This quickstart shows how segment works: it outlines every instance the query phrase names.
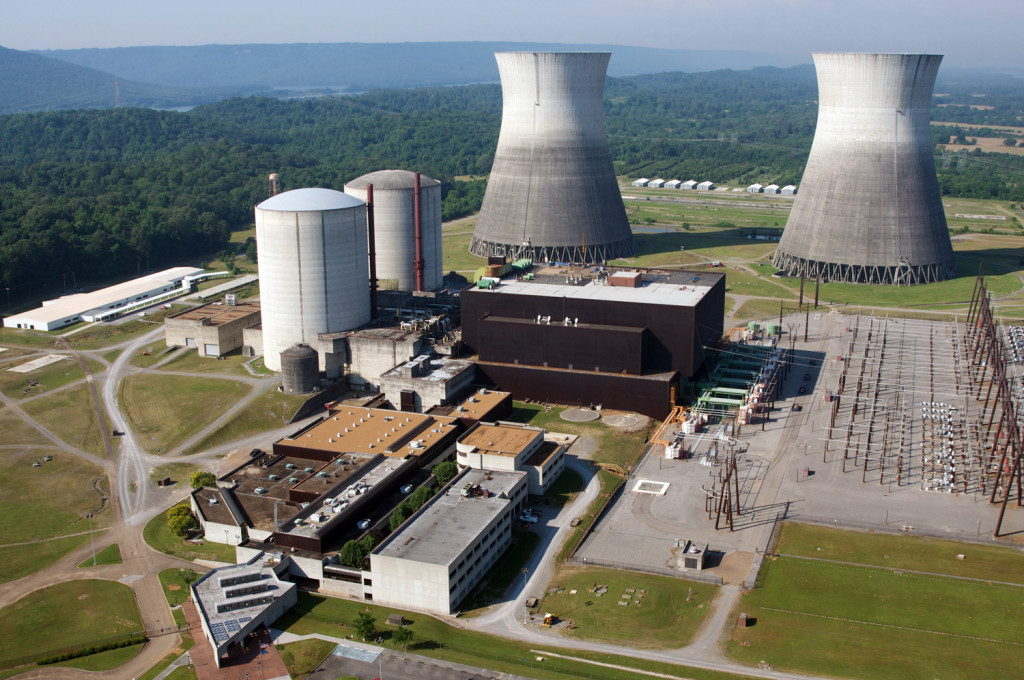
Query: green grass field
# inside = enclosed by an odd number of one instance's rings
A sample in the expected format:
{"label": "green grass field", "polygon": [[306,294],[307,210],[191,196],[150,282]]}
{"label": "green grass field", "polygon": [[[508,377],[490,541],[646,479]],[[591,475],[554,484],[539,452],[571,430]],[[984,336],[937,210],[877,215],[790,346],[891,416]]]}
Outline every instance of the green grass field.
{"label": "green grass field", "polygon": [[[1013,550],[912,537],[866,534],[788,524],[783,531],[776,550],[783,555],[766,563],[758,588],[743,597],[741,609],[757,620],[752,627],[736,630],[728,650],[735,659],[752,664],[764,660],[779,669],[856,678],[937,678],[948,679],[998,677],[1007,669],[1024,665],[1024,618],[1019,614],[1024,603],[1024,588],[951,578],[957,576],[1021,581],[1024,573],[1024,556]],[[902,569],[917,569],[951,576],[929,576],[907,573]],[[784,555],[807,555],[837,562],[818,562]],[[883,570],[859,565],[878,565]],[[968,559],[956,560],[960,552]]]}
{"label": "green grass field", "polygon": [[155,549],[166,554],[190,561],[198,559],[231,563],[235,563],[235,547],[211,542],[205,542],[198,544],[183,541],[171,533],[167,525],[167,513],[161,513],[148,522],[144,529],[143,536],[146,543]]}
{"label": "green grass field", "polygon": [[[68,384],[84,379],[85,375],[79,364],[69,355],[64,354],[65,358],[55,363],[27,373],[20,373],[4,370],[0,371],[0,388],[7,397],[18,399],[33,396],[53,391]],[[88,360],[87,364],[94,373],[101,372],[105,367],[99,362]],[[15,363],[22,364],[24,360]],[[37,383],[33,386],[30,381]]]}
{"label": "green grass field", "polygon": [[85,383],[24,403],[22,407],[31,417],[50,430],[63,441],[82,450],[103,458],[106,453],[99,422],[92,406],[92,398],[87,385]]}
{"label": "green grass field", "polygon": [[[64,536],[89,530],[89,523],[84,517],[85,513],[100,510],[107,485],[105,473],[94,465],[70,454],[45,450],[34,451],[30,450],[5,450],[0,456],[0,515],[6,519],[0,526],[0,545]],[[111,512],[107,509],[93,516],[93,526],[96,530],[110,525]],[[53,454],[53,460],[44,463],[44,456]],[[34,460],[42,464],[38,467],[33,467]]]}
{"label": "green grass field", "polygon": [[0,435],[7,445],[22,445],[28,447],[35,445],[53,445],[51,441],[13,412],[0,412]]}
{"label": "green grass field", "polygon": [[173,484],[183,484],[187,486],[193,473],[202,469],[201,467],[192,463],[182,462],[176,462],[159,465],[152,469],[149,475],[150,480],[155,484],[160,480],[166,478],[170,478]]}
{"label": "green grass field", "polygon": [[118,544],[112,544],[95,553],[95,564],[92,554],[78,565],[79,568],[87,568],[95,566],[103,566],[124,563],[119,548]]}
{"label": "green grass field", "polygon": [[175,568],[161,571],[158,576],[166,598],[170,607],[176,607],[180,605],[190,597],[189,585],[201,575],[190,569]]}
{"label": "green grass field", "polygon": [[118,385],[118,400],[140,440],[152,452],[163,452],[173,447],[214,420],[252,389],[244,383],[218,379],[150,374],[128,376]]}
{"label": "green grass field", "polygon": [[129,363],[134,366],[141,368],[148,368],[166,359],[172,354],[176,352],[182,352],[182,349],[168,348],[161,337],[154,341],[154,342],[143,347],[139,350],[129,359]]}
{"label": "green grass field", "polygon": [[162,322],[166,317],[186,310],[185,305],[171,304],[168,309],[162,310],[154,308],[147,309],[143,318],[138,311],[127,315],[130,320],[116,323],[104,323],[95,325],[87,329],[67,337],[67,341],[77,349],[87,350],[98,349],[130,340],[146,333],[162,328]]}
{"label": "green grass field", "polygon": [[284,394],[275,390],[269,390],[256,397],[232,418],[222,426],[194,446],[191,452],[199,452],[240,439],[286,425],[291,417],[307,397],[305,396]]}
{"label": "green grass field", "polygon": [[[461,628],[454,628],[431,616],[367,604],[359,601],[317,596],[300,591],[297,605],[278,620],[274,627],[300,635],[318,633],[340,637],[354,633],[354,623],[359,612],[367,612],[376,618],[377,631],[383,635],[385,646],[390,645],[390,632],[383,622],[390,613],[402,613],[414,635],[409,652],[440,659],[543,680],[568,680],[572,678],[589,678],[593,680],[650,680],[650,676],[623,670],[588,664],[578,660],[549,657],[544,645],[522,643]],[[563,655],[592,660],[693,680],[734,680],[742,676],[619,656],[552,647],[551,651]],[[539,655],[545,661],[537,661]]]}
{"label": "green grass field", "polygon": [[240,350],[219,359],[215,357],[201,357],[196,350],[187,349],[179,352],[172,359],[162,366],[159,370],[188,372],[200,374],[214,373],[225,374],[232,374],[243,377],[250,376],[242,364],[251,359],[251,357],[242,357]]}
{"label": "green grass field", "polygon": [[309,639],[283,645],[277,647],[285,666],[293,678],[306,677],[328,656],[335,647],[336,643],[315,639]]}
{"label": "green grass field", "polygon": [[89,540],[88,533],[84,534],[16,546],[0,547],[0,563],[4,564],[4,569],[0,571],[0,583],[16,580],[45,568]]}
{"label": "green grass field", "polygon": [[74,580],[32,592],[0,612],[0,658],[22,657],[26,652],[48,652],[85,646],[117,636],[125,635],[142,630],[142,623],[132,590],[127,586],[113,581],[97,580]]}
{"label": "green grass field", "polygon": [[[569,637],[625,645],[638,648],[678,648],[689,642],[709,611],[708,605],[717,592],[717,587],[710,584],[691,582],[675,578],[592,567],[580,567],[563,565],[555,575],[537,609],[539,613],[549,612],[562,619],[572,619],[574,628],[566,633]],[[598,597],[594,591],[593,585],[607,587],[607,592]],[[557,588],[561,592],[551,593],[550,588]]]}

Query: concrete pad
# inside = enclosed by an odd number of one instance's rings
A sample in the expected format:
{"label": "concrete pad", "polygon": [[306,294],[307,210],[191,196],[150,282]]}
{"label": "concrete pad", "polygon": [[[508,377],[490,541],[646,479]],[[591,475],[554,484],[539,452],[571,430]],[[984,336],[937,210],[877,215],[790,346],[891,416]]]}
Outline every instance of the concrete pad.
{"label": "concrete pad", "polygon": [[24,374],[47,366],[68,358],[66,355],[50,354],[19,365],[18,366],[7,369],[12,372]]}

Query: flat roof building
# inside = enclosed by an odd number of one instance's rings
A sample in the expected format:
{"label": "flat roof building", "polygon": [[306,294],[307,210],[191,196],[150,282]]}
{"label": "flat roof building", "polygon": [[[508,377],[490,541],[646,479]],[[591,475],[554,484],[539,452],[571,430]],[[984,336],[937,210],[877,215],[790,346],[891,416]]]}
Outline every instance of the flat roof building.
{"label": "flat roof building", "polygon": [[254,302],[244,302],[230,305],[220,303],[213,303],[190,309],[167,318],[164,324],[166,343],[168,347],[185,347],[197,349],[199,356],[221,356],[241,347],[243,343],[243,330],[258,325],[260,321],[260,305]]}
{"label": "flat roof building", "polygon": [[511,528],[517,512],[524,506],[527,492],[526,473],[468,469],[451,483],[447,491],[434,497],[378,546],[370,555],[370,570],[372,578],[372,598],[374,603],[412,608],[442,614],[451,614],[511,543]]}
{"label": "flat roof building", "polygon": [[458,438],[456,446],[456,460],[460,465],[477,469],[504,471],[526,471],[529,493],[537,495],[544,494],[564,468],[564,446],[546,439],[544,429],[517,423],[500,422],[490,423],[480,422]]}
{"label": "flat roof building", "polygon": [[191,595],[199,614],[203,634],[213,650],[215,662],[221,668],[224,656],[233,645],[243,645],[246,636],[263,626],[268,626],[297,602],[297,589],[295,584],[281,579],[287,568],[287,558],[270,558],[265,555],[257,555],[245,563],[220,567],[209,571],[190,585]]}
{"label": "flat roof building", "polygon": [[722,336],[724,313],[724,275],[710,272],[657,271],[596,273],[562,270],[541,271],[533,280],[504,280],[492,290],[466,289],[462,293],[463,344],[469,352],[478,354],[477,369],[501,390],[512,392],[516,398],[585,405],[600,404],[661,418],[669,413],[683,381],[698,372],[708,351]]}
{"label": "flat roof building", "polygon": [[475,378],[475,367],[472,361],[447,357],[436,357],[425,354],[405,362],[386,372],[380,376],[380,385],[388,400],[402,411],[420,413],[437,406],[450,405],[470,391]]}
{"label": "flat roof building", "polygon": [[176,267],[87,293],[78,293],[43,302],[41,307],[4,318],[4,327],[49,331],[65,327],[81,321],[93,322],[111,318],[119,312],[146,305],[149,299],[179,289],[186,293],[190,279],[203,274],[204,270],[192,267]]}

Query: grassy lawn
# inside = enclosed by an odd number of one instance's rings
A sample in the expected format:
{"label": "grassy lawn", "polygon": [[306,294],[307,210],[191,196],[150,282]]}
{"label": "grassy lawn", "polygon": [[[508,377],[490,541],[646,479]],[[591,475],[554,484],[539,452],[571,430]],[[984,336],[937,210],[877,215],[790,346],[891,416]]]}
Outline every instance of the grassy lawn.
{"label": "grassy lawn", "polygon": [[59,584],[30,593],[0,612],[0,658],[21,657],[27,650],[45,652],[84,646],[113,637],[125,635],[142,630],[142,622],[131,587],[115,582],[102,580],[76,580]]}
{"label": "grassy lawn", "polygon": [[[65,357],[54,363],[27,373],[18,373],[6,370],[0,371],[0,388],[6,396],[17,399],[52,391],[65,385],[84,379],[85,375],[79,364],[69,355],[61,355]],[[87,360],[87,364],[94,373],[102,371],[105,367],[98,362]],[[37,385],[31,385],[29,381],[35,381]],[[22,360],[12,363],[19,364],[26,360]]]}
{"label": "grassy lawn", "polygon": [[[6,519],[0,526],[0,545],[56,537],[89,530],[89,523],[84,517],[84,513],[100,510],[102,494],[97,489],[105,490],[108,484],[102,469],[71,454],[57,452],[52,461],[44,462],[44,455],[52,455],[51,451],[15,450],[4,451],[0,456],[0,515]],[[111,512],[106,510],[93,517],[93,528],[110,526]],[[33,461],[41,461],[40,467],[33,467]]]}
{"label": "grassy lawn", "polygon": [[[537,609],[539,613],[549,612],[562,619],[571,619],[575,627],[565,634],[575,638],[621,644],[639,648],[672,648],[687,645],[709,611],[707,606],[717,593],[717,587],[709,584],[690,582],[675,578],[592,567],[562,566],[556,573]],[[607,587],[607,592],[600,597],[593,592],[595,583],[599,587]]]}
{"label": "grassy lawn", "polygon": [[216,379],[148,374],[127,376],[118,386],[118,400],[142,442],[154,453],[168,450],[215,419],[251,390],[250,386],[244,383]]}
{"label": "grassy lawn", "polygon": [[477,257],[469,253],[469,248],[475,223],[470,222],[444,227],[442,231],[443,265],[443,272],[456,271],[461,272],[465,275],[486,264],[486,258]]}
{"label": "grassy lawn", "polygon": [[201,470],[201,467],[192,463],[182,462],[168,463],[157,466],[151,470],[149,477],[154,484],[159,480],[168,477],[172,480],[172,484],[189,483],[191,475],[195,472]]}
{"label": "grassy lawn", "polygon": [[[766,299],[751,299],[746,301],[738,308],[733,316],[733,322],[737,324],[744,321],[753,320],[766,320],[773,319],[777,322],[780,304],[778,300]],[[811,300],[813,303],[813,296]]]}
{"label": "grassy lawn", "polygon": [[551,432],[567,433],[592,436],[598,438],[600,442],[594,456],[595,461],[617,466],[624,469],[636,463],[642,455],[649,429],[633,433],[621,432],[599,421],[584,423],[574,423],[560,419],[563,408],[553,407],[549,413],[542,404],[514,402],[514,409],[509,420],[544,428]]}
{"label": "grassy lawn", "polygon": [[0,563],[4,564],[4,569],[0,571],[0,583],[13,581],[43,569],[89,540],[88,533],[83,535],[73,536],[12,547],[0,547]]}
{"label": "grassy lawn", "polygon": [[144,645],[140,643],[135,645],[102,652],[55,664],[54,667],[66,667],[95,672],[115,669],[125,664],[141,652]]}
{"label": "grassy lawn", "polygon": [[[534,643],[526,644],[461,628],[454,628],[430,616],[367,604],[359,601],[317,596],[300,591],[297,605],[278,620],[274,627],[298,634],[320,633],[340,637],[354,633],[354,623],[358,614],[366,611],[376,618],[378,632],[384,636],[384,645],[390,645],[390,632],[383,622],[390,613],[402,613],[414,635],[409,651],[426,656],[544,680],[566,680],[570,678],[591,678],[595,680],[650,680],[651,676],[593,665],[574,660],[546,656],[545,646]],[[558,648],[551,648],[555,653],[697,680],[725,680],[745,677],[640,659]],[[542,656],[545,661],[537,661],[536,656]]]}
{"label": "grassy lawn", "polygon": [[0,345],[5,345],[34,348],[34,349],[59,348],[59,343],[56,333],[51,334],[47,332],[24,330],[5,328],[0,328]]}
{"label": "grassy lawn", "polygon": [[193,453],[203,451],[260,433],[286,425],[293,414],[305,400],[306,396],[284,394],[275,390],[268,390],[255,398],[221,427],[191,448]]}
{"label": "grassy lawn", "polygon": [[99,422],[92,406],[92,398],[87,385],[84,383],[51,395],[24,403],[22,407],[29,415],[51,431],[60,439],[68,444],[100,457],[105,457],[106,451]]}
{"label": "grassy lawn", "polygon": [[134,366],[141,368],[148,368],[168,357],[172,353],[180,351],[179,349],[167,347],[162,338],[159,338],[151,344],[145,346],[140,349],[129,359],[129,363]]}
{"label": "grassy lawn", "polygon": [[179,606],[190,597],[189,585],[201,575],[191,569],[173,568],[159,572],[159,579],[170,607]]}
{"label": "grassy lawn", "polygon": [[202,373],[234,374],[240,376],[246,376],[250,375],[242,365],[252,357],[243,357],[239,349],[221,359],[214,357],[200,357],[197,350],[188,349],[177,353],[175,357],[162,366],[160,370]]}
{"label": "grassy lawn", "polygon": [[18,444],[28,446],[37,445],[52,445],[52,442],[14,413],[9,412],[0,412],[0,434],[5,444]]}
{"label": "grassy lawn", "polygon": [[309,639],[283,645],[277,647],[285,666],[293,678],[306,676],[314,670],[331,652],[335,648],[336,643],[313,639]]}
{"label": "grassy lawn", "polygon": [[167,525],[167,513],[161,513],[152,519],[145,527],[143,536],[145,541],[152,547],[161,552],[190,561],[198,559],[235,563],[235,547],[211,542],[199,544],[185,542],[172,534]]}
{"label": "grassy lawn", "polygon": [[[890,570],[807,560],[783,556],[766,563],[759,586],[744,597],[740,608],[756,619],[754,626],[735,630],[728,652],[737,660],[752,664],[764,660],[779,669],[858,678],[925,678],[960,679],[1002,676],[1008,668],[1024,665],[1024,617],[1019,616],[1024,590],[990,583],[904,573],[897,569],[916,569],[981,578],[1021,581],[1024,558],[1013,550],[913,537],[867,534],[800,525],[785,525],[777,551],[895,568]],[[965,561],[956,560],[957,553],[968,555]]]}
{"label": "grassy lawn", "polygon": [[[1024,554],[1012,548],[990,545],[971,544],[934,538],[866,532],[840,531],[815,525],[786,522],[783,526],[776,552],[823,559],[972,578],[1024,584]],[[957,554],[964,554],[966,559],[957,559]]]}
{"label": "grassy lawn", "polygon": [[598,513],[615,491],[624,481],[622,476],[604,469],[599,469],[597,472],[600,488],[598,495],[584,513],[580,515],[581,522],[577,527],[571,528],[566,536],[565,540],[556,557],[556,563],[565,562],[576,548],[578,543],[595,522]]}
{"label": "grassy lawn", "polygon": [[101,566],[119,564],[123,562],[118,544],[112,544],[96,553],[95,558],[95,563],[92,555],[78,565],[79,568],[87,568],[95,566]]}

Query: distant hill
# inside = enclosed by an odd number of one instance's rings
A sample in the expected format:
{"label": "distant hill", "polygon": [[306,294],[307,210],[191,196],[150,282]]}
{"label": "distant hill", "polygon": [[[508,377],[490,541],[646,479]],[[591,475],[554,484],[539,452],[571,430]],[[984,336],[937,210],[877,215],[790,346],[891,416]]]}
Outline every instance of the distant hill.
{"label": "distant hill", "polygon": [[762,65],[787,66],[810,61],[810,57],[736,51],[708,51],[657,49],[626,46],[497,42],[427,42],[421,43],[386,43],[275,44],[130,47],[43,51],[39,54],[135,80],[184,87],[217,87],[250,85],[289,90],[319,88],[348,91],[496,82],[499,76],[493,55],[494,51],[612,51],[608,75],[617,76],[674,71],[694,72],[721,69],[746,69]]}
{"label": "distant hill", "polygon": [[[115,75],[103,70],[79,65],[37,54],[0,47],[0,114],[83,108],[113,108],[115,103]],[[257,93],[256,88],[226,88],[208,89],[146,84],[121,76],[119,87],[121,105],[125,107],[166,108],[189,106],[216,101],[231,96]]]}

